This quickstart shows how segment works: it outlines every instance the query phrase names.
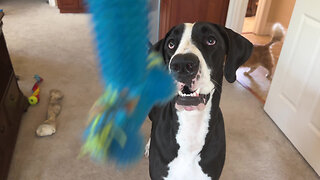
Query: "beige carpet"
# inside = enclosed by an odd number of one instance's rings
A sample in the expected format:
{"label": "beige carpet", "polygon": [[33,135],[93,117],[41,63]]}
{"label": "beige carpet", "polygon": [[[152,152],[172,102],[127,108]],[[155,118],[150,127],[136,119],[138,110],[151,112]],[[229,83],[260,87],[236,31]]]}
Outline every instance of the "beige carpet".
{"label": "beige carpet", "polygon": [[[137,180],[149,179],[148,172],[148,161],[144,158],[135,166],[125,171],[118,171],[113,166],[96,164],[91,161],[86,157],[82,159],[77,159],[81,144],[81,134],[85,126],[87,113],[92,104],[101,92],[100,82],[95,62],[95,58],[90,31],[89,16],[85,14],[59,14],[58,9],[50,7],[43,1],[37,0],[1,0],[0,7],[5,10],[4,25],[4,32],[14,67],[16,72],[21,78],[19,84],[26,96],[30,96],[32,86],[34,82],[33,75],[38,74],[44,78],[44,82],[40,85],[41,93],[41,99],[40,104],[29,108],[28,112],[24,114],[22,121],[8,180],[111,180],[132,179]],[[319,178],[263,111],[262,106],[250,93],[237,83],[231,84],[225,83],[223,92],[222,109],[224,113],[227,137],[227,159],[221,180],[246,179],[252,180],[263,179],[279,180],[288,179],[303,179],[314,180]],[[37,127],[45,118],[48,99],[48,91],[53,88],[59,89],[65,93],[62,112],[58,118],[58,132],[51,137],[39,138],[34,135]],[[143,130],[147,135],[150,130],[150,123],[146,121]]]}

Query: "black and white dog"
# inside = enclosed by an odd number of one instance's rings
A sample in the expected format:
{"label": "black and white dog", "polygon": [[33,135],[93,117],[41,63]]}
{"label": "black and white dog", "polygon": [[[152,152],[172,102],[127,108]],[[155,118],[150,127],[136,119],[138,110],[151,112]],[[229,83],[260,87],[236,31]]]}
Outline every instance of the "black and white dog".
{"label": "black and white dog", "polygon": [[251,53],[253,45],[246,39],[231,30],[216,24],[202,22],[198,22],[193,24],[187,23],[179,25],[173,28],[167,33],[166,37],[154,45],[152,49],[161,53],[170,72],[174,73],[178,89],[177,95],[167,104],[153,107],[148,116],[152,122],[151,139],[150,144],[146,146],[147,154],[149,153],[149,167],[150,175],[153,180],[163,179],[174,180],[190,180],[219,179],[224,165],[226,148],[225,139],[225,132],[223,118],[219,105],[221,93],[223,74],[228,82],[234,82],[236,79],[236,69],[248,59]]}

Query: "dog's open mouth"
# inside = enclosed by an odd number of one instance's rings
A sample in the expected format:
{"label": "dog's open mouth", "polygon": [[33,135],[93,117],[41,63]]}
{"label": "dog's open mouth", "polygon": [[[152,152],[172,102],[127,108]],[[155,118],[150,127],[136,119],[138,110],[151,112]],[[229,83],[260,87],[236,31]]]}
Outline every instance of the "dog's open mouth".
{"label": "dog's open mouth", "polygon": [[186,85],[178,92],[178,96],[176,98],[176,105],[175,105],[178,110],[184,110],[188,111],[197,110],[203,110],[208,101],[210,97],[210,93],[208,94],[200,94],[200,89],[192,90],[187,86]]}

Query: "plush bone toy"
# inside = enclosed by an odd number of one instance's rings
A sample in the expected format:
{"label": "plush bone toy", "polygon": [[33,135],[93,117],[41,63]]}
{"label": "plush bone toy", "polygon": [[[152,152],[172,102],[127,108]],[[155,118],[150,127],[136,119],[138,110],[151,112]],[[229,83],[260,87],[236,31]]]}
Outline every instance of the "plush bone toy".
{"label": "plush bone toy", "polygon": [[61,91],[53,89],[53,90],[50,91],[49,105],[48,106],[47,119],[37,128],[36,133],[39,136],[48,136],[54,134],[56,131],[56,119],[59,114],[61,110],[61,100],[63,99],[63,95]]}

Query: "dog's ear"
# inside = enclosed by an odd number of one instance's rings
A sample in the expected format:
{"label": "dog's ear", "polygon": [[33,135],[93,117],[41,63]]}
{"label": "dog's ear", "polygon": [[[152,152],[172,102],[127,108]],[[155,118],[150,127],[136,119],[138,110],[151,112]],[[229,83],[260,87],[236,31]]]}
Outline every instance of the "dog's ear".
{"label": "dog's ear", "polygon": [[251,55],[253,48],[253,44],[245,38],[239,34],[225,27],[218,25],[214,25],[217,27],[221,34],[225,42],[226,46],[226,52],[227,56],[224,69],[224,74],[227,81],[231,83],[235,81],[236,79],[236,70],[243,64],[248,60]]}
{"label": "dog's ear", "polygon": [[149,53],[153,52],[151,51],[159,53],[162,57],[164,65],[165,63],[165,59],[164,48],[165,38],[160,40],[149,48]]}
{"label": "dog's ear", "polygon": [[164,62],[165,63],[166,63],[165,60],[166,56],[165,55],[164,49],[166,41],[166,40],[171,33],[175,27],[171,28],[167,34],[166,34],[164,38],[160,40],[152,46],[149,50],[149,52],[151,51],[155,51],[161,54],[163,58]]}
{"label": "dog's ear", "polygon": [[163,49],[164,45],[163,44],[165,40],[166,39],[162,39],[160,40],[156,43],[157,44],[152,45],[151,50],[154,51],[155,51],[163,55]]}

